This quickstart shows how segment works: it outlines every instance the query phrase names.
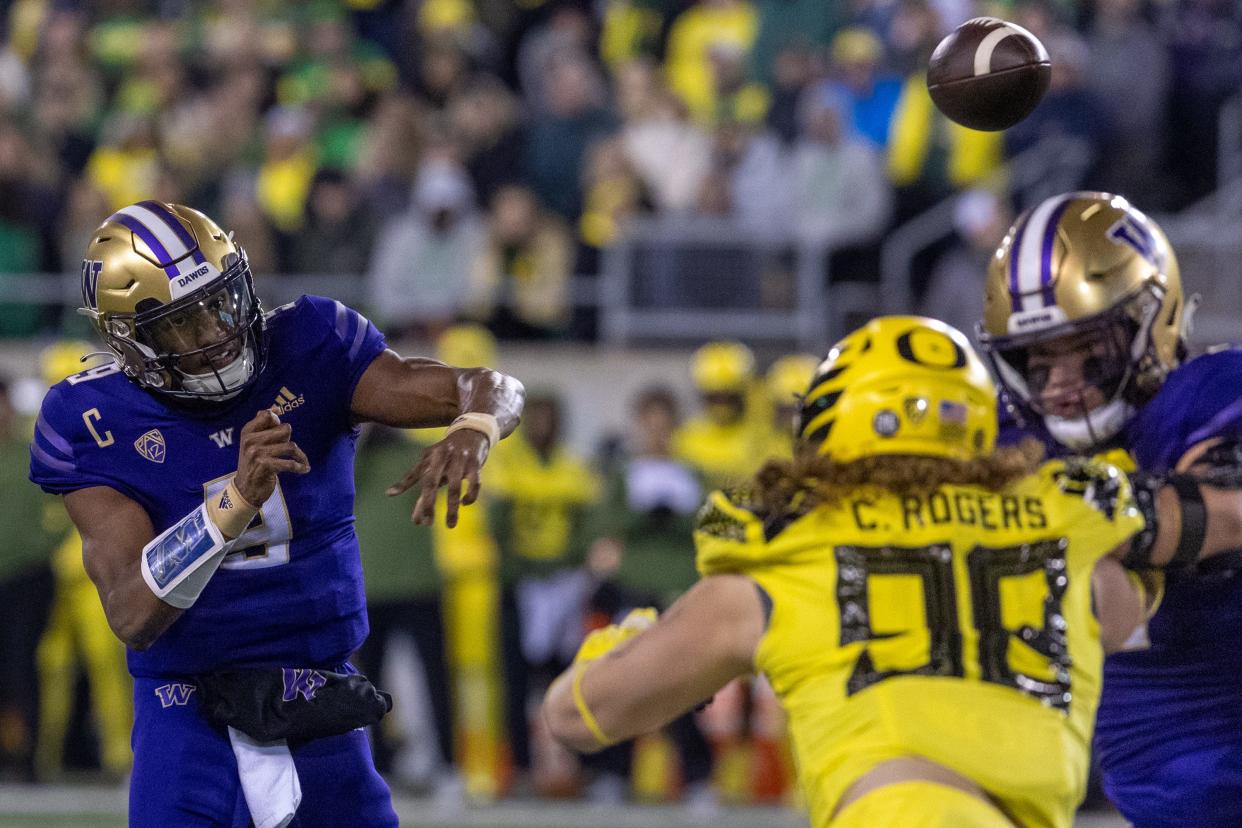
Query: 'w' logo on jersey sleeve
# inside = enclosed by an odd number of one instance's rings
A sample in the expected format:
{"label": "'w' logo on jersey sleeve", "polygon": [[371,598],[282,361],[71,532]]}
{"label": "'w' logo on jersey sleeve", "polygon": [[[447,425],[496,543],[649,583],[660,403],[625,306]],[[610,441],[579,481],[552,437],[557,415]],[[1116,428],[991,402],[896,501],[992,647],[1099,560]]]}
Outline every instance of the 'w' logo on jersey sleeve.
{"label": "'w' logo on jersey sleeve", "polygon": [[209,436],[218,448],[222,448],[233,445],[233,438],[234,428],[230,427],[210,434]]}

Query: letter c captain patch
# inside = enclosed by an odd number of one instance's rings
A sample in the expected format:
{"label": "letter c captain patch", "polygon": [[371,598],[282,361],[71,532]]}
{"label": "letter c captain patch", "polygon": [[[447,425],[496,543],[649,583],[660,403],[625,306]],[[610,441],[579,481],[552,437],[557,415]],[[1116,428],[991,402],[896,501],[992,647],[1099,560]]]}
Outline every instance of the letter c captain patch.
{"label": "letter c captain patch", "polygon": [[163,463],[166,455],[166,443],[159,429],[152,429],[140,436],[134,443],[135,448],[142,457],[154,463]]}

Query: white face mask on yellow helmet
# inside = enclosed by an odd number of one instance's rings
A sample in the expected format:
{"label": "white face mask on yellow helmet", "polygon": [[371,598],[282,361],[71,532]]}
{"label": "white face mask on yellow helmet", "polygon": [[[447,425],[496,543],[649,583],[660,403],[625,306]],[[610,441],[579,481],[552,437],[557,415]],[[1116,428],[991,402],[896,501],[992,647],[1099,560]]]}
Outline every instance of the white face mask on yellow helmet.
{"label": "white face mask on yellow helmet", "polygon": [[[1197,297],[1185,301],[1176,258],[1161,228],[1121,197],[1103,193],[1075,192],[1049,198],[1017,219],[992,258],[987,279],[984,316],[978,339],[1017,414],[1025,419],[1040,418],[1052,436],[1067,447],[1082,451],[1100,447],[1121,433],[1140,405],[1152,396],[1185,354],[1185,339]],[[1072,340],[1091,350],[1091,370],[1084,369],[1082,380],[1092,388],[1077,411],[1053,410],[1044,397],[1040,375],[1030,367],[1032,354],[1057,342]]]}
{"label": "white face mask on yellow helmet", "polygon": [[244,251],[208,217],[190,208],[147,200],[122,209],[105,220],[93,235],[82,266],[83,313],[89,317],[129,379],[153,393],[186,400],[225,401],[237,395],[259,375],[264,359],[263,316]]}

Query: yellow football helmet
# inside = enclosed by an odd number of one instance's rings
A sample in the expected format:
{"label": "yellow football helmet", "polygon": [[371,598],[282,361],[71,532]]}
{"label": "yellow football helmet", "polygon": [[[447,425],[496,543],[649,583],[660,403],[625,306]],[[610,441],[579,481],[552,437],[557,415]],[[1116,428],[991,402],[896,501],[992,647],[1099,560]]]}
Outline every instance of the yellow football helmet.
{"label": "yellow football helmet", "polygon": [[219,401],[235,396],[258,376],[265,358],[262,309],[254,291],[253,280],[244,250],[210,218],[186,206],[145,201],[128,206],[108,217],[93,234],[82,265],[83,314],[88,317],[129,378],[149,391],[177,398]]}
{"label": "yellow football helmet", "polygon": [[839,463],[876,455],[926,456],[965,460],[988,455],[994,448],[997,429],[996,388],[986,368],[961,332],[937,320],[915,316],[878,317],[838,342],[819,365],[803,401],[798,428],[799,440]]}
{"label": "yellow football helmet", "polygon": [[765,376],[765,384],[768,395],[773,405],[782,406],[795,405],[799,397],[806,391],[808,383],[813,377],[820,362],[819,358],[809,354],[790,354],[777,359],[769,368]]}
{"label": "yellow football helmet", "polygon": [[[985,291],[985,316],[979,331],[979,340],[1017,414],[1041,416],[1054,437],[1072,448],[1084,449],[1101,444],[1119,432],[1139,405],[1152,395],[1184,357],[1186,334],[1196,298],[1192,297],[1188,310],[1176,257],[1162,229],[1119,196],[1093,192],[1073,192],[1049,198],[1016,220],[990,262]],[[1031,347],[1063,337],[1085,335],[1089,341],[1107,344],[1111,351],[1094,364],[1090,381],[1102,391],[1107,402],[1079,418],[1053,417],[1042,411],[1038,399],[1042,379],[1026,369]]]}
{"label": "yellow football helmet", "polygon": [[476,323],[459,323],[448,328],[436,339],[437,358],[446,364],[459,367],[474,367],[491,366],[495,364],[497,353],[497,343],[493,334],[485,327]]}
{"label": "yellow football helmet", "polygon": [[737,341],[719,341],[708,343],[699,348],[692,357],[691,370],[693,382],[701,394],[731,393],[744,394],[754,375],[754,355],[748,347]]}
{"label": "yellow football helmet", "polygon": [[41,378],[49,387],[70,376],[94,366],[87,363],[88,357],[93,355],[102,356],[102,354],[92,354],[93,349],[90,343],[82,340],[65,339],[54,342],[41,350],[38,359]]}

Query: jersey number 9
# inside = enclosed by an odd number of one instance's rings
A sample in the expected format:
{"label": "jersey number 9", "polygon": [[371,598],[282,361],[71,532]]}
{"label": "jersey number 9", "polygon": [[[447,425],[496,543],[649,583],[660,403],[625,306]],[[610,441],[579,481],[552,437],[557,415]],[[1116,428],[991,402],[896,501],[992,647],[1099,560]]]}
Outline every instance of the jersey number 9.
{"label": "jersey number 9", "polygon": [[[227,555],[220,567],[226,569],[256,569],[282,565],[289,562],[289,544],[292,532],[290,518],[279,480],[276,487],[244,533],[239,537],[234,550]],[[209,499],[222,493],[234,475],[230,474],[204,484],[205,498]]]}

